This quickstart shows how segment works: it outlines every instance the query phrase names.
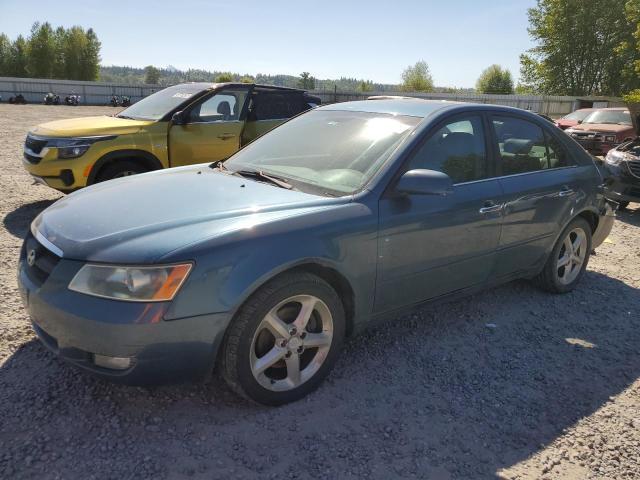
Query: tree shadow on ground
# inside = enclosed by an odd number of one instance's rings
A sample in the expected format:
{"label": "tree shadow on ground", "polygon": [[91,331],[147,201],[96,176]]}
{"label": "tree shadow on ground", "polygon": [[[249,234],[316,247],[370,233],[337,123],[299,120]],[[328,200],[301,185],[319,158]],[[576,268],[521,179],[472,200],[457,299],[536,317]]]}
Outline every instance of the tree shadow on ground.
{"label": "tree shadow on ground", "polygon": [[31,203],[22,205],[5,216],[3,222],[5,229],[14,236],[20,238],[24,238],[28,231],[31,223],[40,212],[54,203],[57,200],[42,200]]}
{"label": "tree shadow on ground", "polygon": [[200,478],[318,478],[494,478],[497,472],[530,457],[583,417],[591,415],[640,376],[640,316],[640,290],[600,273],[587,272],[580,286],[567,296],[542,293],[525,282],[517,282],[455,302],[429,307],[387,323],[350,340],[333,373],[318,391],[299,402],[278,408],[264,408],[236,398],[217,378],[207,385],[195,384],[149,388],[124,387],[97,380],[58,361],[35,341],[21,346],[0,368],[0,412],[8,455],[28,455],[20,440],[28,432],[37,432],[36,442],[48,442],[57,457],[9,473],[35,475],[41,471],[66,477],[109,474],[115,477],[150,473],[171,478],[185,476]]}

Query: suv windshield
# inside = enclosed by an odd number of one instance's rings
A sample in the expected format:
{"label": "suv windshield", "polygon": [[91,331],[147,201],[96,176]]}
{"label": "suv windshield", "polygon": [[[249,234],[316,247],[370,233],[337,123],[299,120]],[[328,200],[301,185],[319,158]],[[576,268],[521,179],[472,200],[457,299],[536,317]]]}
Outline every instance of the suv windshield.
{"label": "suv windshield", "polygon": [[593,112],[584,119],[583,123],[588,124],[614,124],[633,125],[629,111],[625,110],[600,110]]}
{"label": "suv windshield", "polygon": [[346,111],[316,110],[297,117],[270,132],[234,155],[224,165],[231,170],[248,170],[259,171],[279,177],[299,188],[306,185],[317,191],[330,191],[340,195],[354,193],[366,184],[399,144],[422,119],[418,117],[400,116],[377,113]]}
{"label": "suv windshield", "polygon": [[149,120],[159,120],[172,110],[187,100],[194,95],[203,91],[202,85],[187,85],[178,85],[166,88],[151,95],[146,97],[119,113],[116,117]]}
{"label": "suv windshield", "polygon": [[592,110],[577,110],[563,117],[563,119],[568,120],[573,120],[580,121],[585,119],[588,115],[592,113]]}

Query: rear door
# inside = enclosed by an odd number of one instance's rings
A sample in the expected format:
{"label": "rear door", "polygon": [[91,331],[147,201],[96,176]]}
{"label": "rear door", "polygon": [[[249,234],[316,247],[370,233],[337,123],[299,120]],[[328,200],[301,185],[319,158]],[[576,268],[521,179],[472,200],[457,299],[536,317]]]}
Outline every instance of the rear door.
{"label": "rear door", "polygon": [[535,122],[516,116],[499,114],[490,116],[494,138],[500,184],[504,193],[500,200],[504,205],[504,217],[494,273],[497,278],[534,269],[544,260],[558,233],[569,218],[576,199],[580,194],[580,170],[557,138]]}
{"label": "rear door", "polygon": [[245,105],[247,101],[251,86],[245,86],[236,86],[223,89],[199,101],[187,110],[187,122],[183,125],[172,125],[169,132],[169,143],[170,163],[171,167],[222,160],[229,157],[240,148],[241,138],[245,122]]}
{"label": "rear door", "polygon": [[390,190],[381,198],[379,212],[378,278],[375,307],[378,313],[406,306],[458,290],[484,283],[492,269],[500,232],[502,206],[498,201],[501,194],[499,183],[495,178],[485,134],[487,125],[482,114],[472,113],[455,116],[445,120],[428,134],[424,142],[413,152],[403,171],[418,169],[430,169],[447,173],[454,183],[453,193],[444,196],[432,195],[399,195]]}

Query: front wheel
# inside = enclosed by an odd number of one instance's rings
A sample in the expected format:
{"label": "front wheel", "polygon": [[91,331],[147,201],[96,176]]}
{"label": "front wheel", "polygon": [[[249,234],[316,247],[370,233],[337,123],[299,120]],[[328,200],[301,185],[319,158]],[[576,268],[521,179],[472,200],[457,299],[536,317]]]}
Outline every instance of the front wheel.
{"label": "front wheel", "polygon": [[592,239],[591,228],[587,221],[582,218],[575,218],[563,231],[555,245],[542,271],[535,279],[535,283],[543,289],[553,293],[565,293],[573,290],[586,270],[591,251]]}
{"label": "front wheel", "polygon": [[235,392],[256,402],[267,405],[280,405],[300,399],[318,387],[331,370],[341,349],[345,333],[345,315],[341,300],[333,288],[317,276],[306,273],[288,273],[276,278],[263,286],[244,304],[230,325],[224,341],[221,362],[221,372],[226,381]]}
{"label": "front wheel", "polygon": [[146,172],[146,168],[138,162],[131,160],[121,160],[109,164],[100,170],[95,182],[101,182],[114,179]]}

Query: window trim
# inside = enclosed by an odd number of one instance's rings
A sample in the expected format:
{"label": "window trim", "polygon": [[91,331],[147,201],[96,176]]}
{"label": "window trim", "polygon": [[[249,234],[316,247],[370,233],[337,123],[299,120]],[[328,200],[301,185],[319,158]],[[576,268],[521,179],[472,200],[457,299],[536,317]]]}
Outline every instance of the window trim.
{"label": "window trim", "polygon": [[407,167],[415,155],[434,134],[443,127],[451,123],[455,123],[457,119],[465,120],[471,117],[475,117],[479,118],[482,125],[485,151],[485,158],[488,176],[485,178],[464,182],[454,182],[452,186],[463,185],[490,180],[494,180],[496,177],[495,163],[493,159],[493,148],[488,137],[487,122],[485,117],[486,111],[470,111],[466,112],[457,112],[443,118],[425,132],[423,134],[417,143],[407,155],[390,184],[395,188],[395,185],[401,176],[408,171]]}

